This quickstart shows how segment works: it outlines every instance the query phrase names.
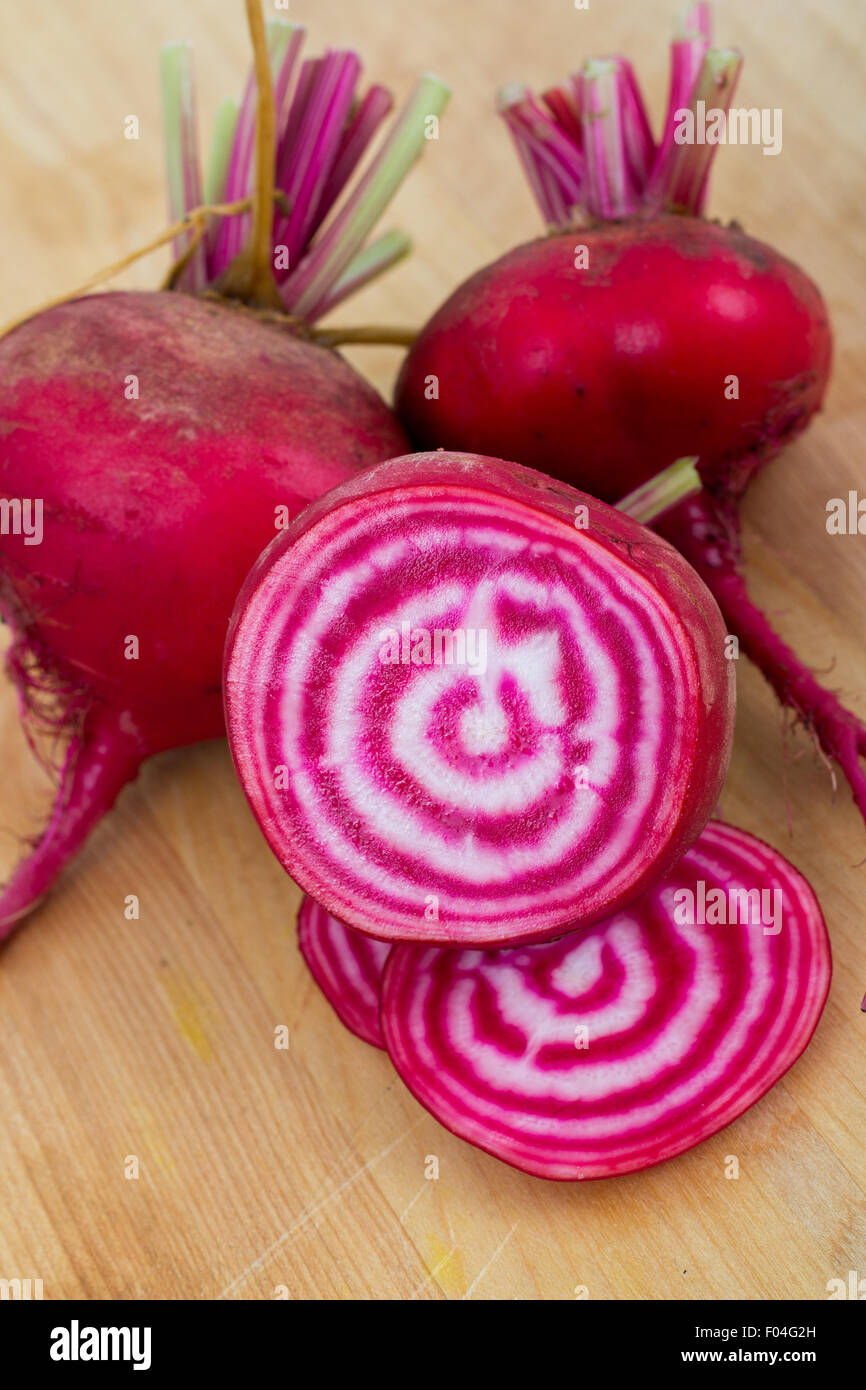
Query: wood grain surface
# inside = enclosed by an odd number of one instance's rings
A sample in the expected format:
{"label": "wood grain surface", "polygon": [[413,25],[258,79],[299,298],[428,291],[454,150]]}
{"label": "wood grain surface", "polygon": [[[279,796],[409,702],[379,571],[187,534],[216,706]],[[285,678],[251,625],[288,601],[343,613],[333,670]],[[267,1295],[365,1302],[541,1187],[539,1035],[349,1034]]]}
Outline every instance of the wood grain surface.
{"label": "wood grain surface", "polygon": [[[259,835],[220,741],[151,761],[89,844],[58,892],[0,954],[0,1277],[42,1278],[45,1298],[274,1298],[281,1285],[292,1298],[555,1298],[626,1299],[826,1298],[828,1279],[866,1273],[866,1013],[866,833],[843,783],[838,789],[807,735],[790,729],[758,674],[740,661],[736,748],[720,812],[783,850],[815,885],[832,935],[836,971],[827,1010],[805,1058],[743,1119],[688,1154],[643,1174],[583,1185],[551,1184],[518,1173],[450,1136],[408,1095],[384,1056],[345,1033],[308,977],[294,943],[298,895]],[[777,246],[812,273],[828,299],[838,347],[827,407],[807,435],[757,481],[746,503],[748,566],[753,590],[787,637],[866,716],[866,538],[826,534],[826,500],[866,485],[866,239],[864,235],[864,13],[861,0],[732,0],[718,5],[717,35],[748,55],[737,104],[784,109],[784,148],[776,159],[747,146],[720,152],[711,211]],[[31,5],[2,0],[3,321],[75,285],[165,226],[157,57],[160,42],[179,37],[195,41],[204,130],[220,97],[238,91],[249,57],[241,0]],[[455,90],[440,131],[386,222],[413,231],[416,255],[339,314],[340,321],[418,324],[463,276],[540,229],[518,165],[491,105],[496,85],[515,77],[546,85],[590,55],[621,51],[635,58],[658,117],[664,98],[672,0],[595,0],[582,12],[568,0],[292,0],[291,17],[308,24],[311,47],[350,45],[364,50],[367,75],[405,93],[420,70],[436,70]],[[18,731],[14,696],[0,689],[0,874],[39,823],[51,792]],[[355,349],[351,359],[387,393],[400,358],[393,349]],[[127,273],[123,285],[153,287],[167,264],[158,254]],[[140,921],[124,919],[124,897],[140,896]],[[139,115],[141,139],[123,138],[126,115]],[[726,1156],[738,1156],[740,1178],[725,1179]],[[289,1027],[289,1049],[274,1048],[277,1026]],[[424,1177],[428,1155],[438,1157],[439,1179]]]}

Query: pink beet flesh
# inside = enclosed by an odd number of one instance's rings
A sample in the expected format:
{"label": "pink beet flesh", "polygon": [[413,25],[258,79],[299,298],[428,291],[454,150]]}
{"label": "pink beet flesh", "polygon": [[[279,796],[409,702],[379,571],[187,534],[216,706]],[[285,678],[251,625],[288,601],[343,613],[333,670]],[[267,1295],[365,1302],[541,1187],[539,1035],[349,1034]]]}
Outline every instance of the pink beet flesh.
{"label": "pink beet flesh", "polygon": [[638,902],[595,926],[548,944],[491,952],[439,949],[413,944],[395,945],[385,968],[381,1015],[387,1049],[400,1075],[421,1103],[452,1132],[527,1173],[559,1180],[593,1179],[635,1171],[680,1154],[727,1125],[761,1097],[801,1055],[817,1025],[828,991],[831,968],[829,941],[819,907],[809,885],[778,853],[744,832],[713,821],[681,861]]}
{"label": "pink beet flesh", "polygon": [[[271,847],[295,879],[338,919],[379,938],[487,945],[555,936],[577,922],[591,921],[640,893],[694,841],[714,808],[730,752],[734,696],[719,612],[703,585],[675,551],[628,517],[546,477],[500,460],[438,453],[391,460],[321,498],[262,556],[238,600],[226,655],[225,689],[230,740],[240,778]],[[463,634],[464,659],[441,638],[436,657],[436,634]]]}
{"label": "pink beet flesh", "polygon": [[27,718],[45,710],[44,686],[55,692],[46,721],[71,740],[52,822],[0,898],[0,937],[46,892],[144,758],[157,751],[222,734],[221,657],[230,610],[244,576],[281,519],[280,507],[293,517],[312,497],[402,447],[403,436],[386,404],[336,355],[261,323],[246,311],[170,293],[119,293],[68,302],[25,323],[0,342],[0,498],[43,500],[44,534],[41,544],[27,545],[23,535],[0,535],[0,607],[15,631],[11,665]]}
{"label": "pink beet flesh", "polygon": [[364,1041],[379,1048],[385,1048],[379,1018],[379,1007],[382,972],[391,948],[389,944],[378,941],[339,922],[309,895],[305,895],[298,915],[298,940],[303,957],[321,991],[346,1027]]}

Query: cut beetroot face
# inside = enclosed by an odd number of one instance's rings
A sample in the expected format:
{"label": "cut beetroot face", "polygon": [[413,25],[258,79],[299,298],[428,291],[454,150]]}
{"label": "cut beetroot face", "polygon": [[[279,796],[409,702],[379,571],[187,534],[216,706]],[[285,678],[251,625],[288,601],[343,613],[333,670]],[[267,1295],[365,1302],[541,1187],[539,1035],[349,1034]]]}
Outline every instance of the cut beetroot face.
{"label": "cut beetroot face", "polygon": [[638,1170],[682,1153],[730,1123],[763,1095],[803,1053],[827,999],[831,968],[829,941],[819,906],[807,881],[776,851],[742,831],[714,821],[672,871],[638,902],[603,922],[552,943],[501,951],[443,950],[412,944],[394,946],[383,977],[382,1022],[387,1049],[400,1075],[421,1103],[452,1132],[531,1175],[563,1180],[600,1178]]}
{"label": "cut beetroot face", "polygon": [[242,784],[273,851],[296,880],[337,918],[378,938],[486,945],[545,939],[609,913],[638,894],[675,862],[702,830],[715,806],[729,756],[734,704],[732,665],[724,657],[725,630],[717,606],[702,581],[674,549],[627,515],[534,471],[497,460],[440,452],[392,460],[337,488],[305,511],[262,557],[238,600],[227,650],[225,689],[231,745]]}
{"label": "cut beetroot face", "polygon": [[345,1026],[362,1040],[380,1048],[385,1048],[379,1018],[379,1005],[382,974],[391,946],[352,929],[337,920],[309,895],[305,895],[298,915],[298,936],[301,953],[318,986]]}

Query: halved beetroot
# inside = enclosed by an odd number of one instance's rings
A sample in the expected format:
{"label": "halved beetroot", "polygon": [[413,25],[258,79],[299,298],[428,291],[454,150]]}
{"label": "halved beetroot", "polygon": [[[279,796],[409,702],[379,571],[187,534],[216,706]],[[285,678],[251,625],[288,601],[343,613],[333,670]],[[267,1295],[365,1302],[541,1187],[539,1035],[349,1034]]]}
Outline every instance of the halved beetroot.
{"label": "halved beetroot", "polygon": [[238,599],[227,648],[224,686],[231,746],[241,782],[275,855],[303,888],[342,921],[381,939],[418,939],[445,944],[498,945],[554,937],[575,925],[604,917],[655,881],[696,839],[715,807],[729,757],[734,705],[733,671],[724,654],[725,632],[717,606],[699,578],[675,550],[629,516],[529,469],[473,455],[434,453],[400,458],[368,470],[308,508],[262,556]]}

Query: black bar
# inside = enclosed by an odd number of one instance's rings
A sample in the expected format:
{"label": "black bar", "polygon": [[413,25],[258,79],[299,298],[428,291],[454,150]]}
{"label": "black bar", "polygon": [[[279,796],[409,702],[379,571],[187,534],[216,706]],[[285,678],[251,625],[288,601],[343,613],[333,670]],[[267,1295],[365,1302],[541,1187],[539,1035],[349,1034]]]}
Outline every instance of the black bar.
{"label": "black bar", "polygon": [[462,1310],[453,1326],[444,1308],[397,1311],[388,1300],[362,1303],[361,1310],[342,1302],[247,1301],[225,1302],[49,1302],[0,1300],[0,1328],[5,1366],[15,1368],[17,1384],[31,1371],[54,1381],[132,1376],[134,1384],[149,1375],[155,1383],[190,1372],[260,1379],[269,1374],[309,1378],[312,1366],[332,1380],[344,1356],[347,1375],[410,1383],[455,1372],[467,1379],[474,1357],[488,1388],[507,1376],[509,1384],[523,1377],[517,1367],[528,1358],[533,1384],[566,1376],[570,1385],[598,1380],[602,1364],[609,1368],[605,1378],[615,1384],[631,1372],[665,1374],[674,1369],[700,1377],[709,1366],[723,1372],[804,1370],[833,1383],[857,1384],[865,1324],[862,1311],[840,1297],[823,1301],[640,1302],[579,1300],[536,1306],[528,1314],[514,1302]]}

